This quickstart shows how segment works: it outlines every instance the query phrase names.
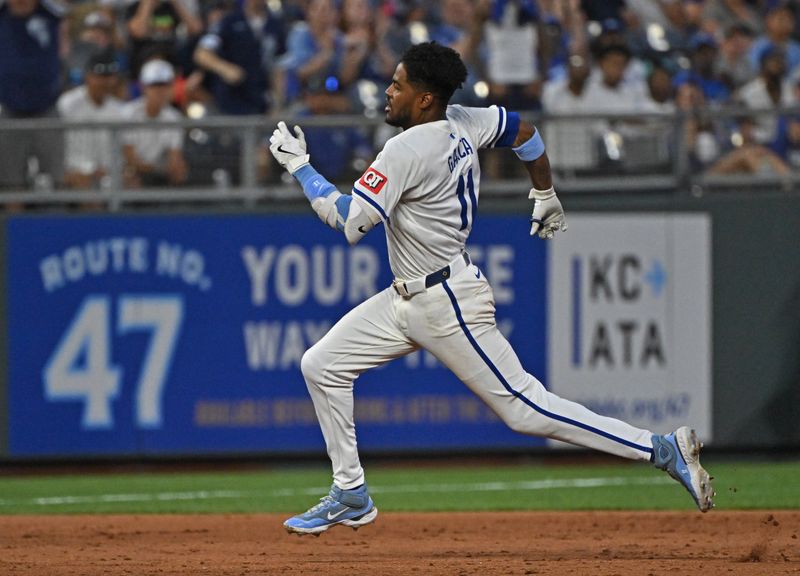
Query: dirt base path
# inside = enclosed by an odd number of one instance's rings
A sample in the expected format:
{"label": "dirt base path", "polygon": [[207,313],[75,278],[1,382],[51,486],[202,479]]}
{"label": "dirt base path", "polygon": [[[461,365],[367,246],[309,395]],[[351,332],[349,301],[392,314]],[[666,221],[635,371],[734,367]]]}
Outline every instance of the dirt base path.
{"label": "dirt base path", "polygon": [[461,513],[382,513],[375,524],[358,530],[338,527],[319,537],[287,535],[282,528],[280,515],[0,516],[0,574],[5,576],[128,575],[323,575],[328,576],[449,575],[529,575],[656,576],[675,574],[711,576],[800,574],[800,511],[712,512],[707,514],[667,512]]}

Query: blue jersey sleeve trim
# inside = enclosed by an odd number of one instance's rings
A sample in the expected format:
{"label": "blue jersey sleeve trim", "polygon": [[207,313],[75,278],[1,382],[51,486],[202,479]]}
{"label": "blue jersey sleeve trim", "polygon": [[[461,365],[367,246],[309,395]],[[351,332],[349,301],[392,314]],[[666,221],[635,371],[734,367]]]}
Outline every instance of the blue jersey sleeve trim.
{"label": "blue jersey sleeve trim", "polygon": [[490,142],[490,147],[496,146],[498,139],[503,135],[506,123],[506,112],[504,107],[498,105],[498,124],[497,129],[494,136]]}
{"label": "blue jersey sleeve trim", "polygon": [[518,133],[520,122],[520,117],[518,113],[514,112],[508,112],[506,116],[506,124],[504,132],[497,141],[494,147],[509,147],[513,145]]}
{"label": "blue jersey sleeve trim", "polygon": [[388,223],[390,219],[383,209],[379,204],[359,190],[353,187],[352,191],[361,198],[374,208],[380,215],[383,220]]}

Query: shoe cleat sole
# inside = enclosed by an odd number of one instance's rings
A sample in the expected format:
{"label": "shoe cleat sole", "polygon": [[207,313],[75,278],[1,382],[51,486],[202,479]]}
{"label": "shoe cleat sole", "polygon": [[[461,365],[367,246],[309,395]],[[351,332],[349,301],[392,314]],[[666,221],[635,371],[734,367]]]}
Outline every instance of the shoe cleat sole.
{"label": "shoe cleat sole", "polygon": [[357,518],[343,520],[339,522],[324,525],[312,528],[303,528],[295,527],[284,524],[284,528],[291,534],[296,534],[300,536],[311,535],[318,537],[324,532],[336,526],[345,526],[350,527],[356,530],[362,526],[374,522],[378,513],[378,509],[374,506],[370,511]]}

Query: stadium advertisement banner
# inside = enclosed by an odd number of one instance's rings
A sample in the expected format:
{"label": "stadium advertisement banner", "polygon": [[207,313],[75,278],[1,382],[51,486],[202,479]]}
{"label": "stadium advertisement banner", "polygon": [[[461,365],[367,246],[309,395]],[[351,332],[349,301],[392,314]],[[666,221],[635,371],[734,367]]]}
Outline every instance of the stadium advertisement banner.
{"label": "stadium advertisement banner", "polygon": [[[138,216],[17,217],[7,220],[8,455],[21,457],[147,454],[284,453],[324,451],[323,442],[299,367],[303,352],[321,337],[339,317],[365,299],[391,284],[383,232],[376,230],[355,247],[348,247],[342,237],[311,216]],[[477,448],[543,445],[541,440],[515,434],[431,356],[418,352],[361,376],[356,383],[356,417],[361,448],[377,450]],[[530,372],[546,380],[546,244],[527,235],[527,218],[486,216],[479,221],[471,237],[470,254],[493,283],[499,324]]]}
{"label": "stadium advertisement banner", "polygon": [[689,422],[705,440],[711,439],[712,344],[711,325],[711,220],[706,214],[632,214],[628,215],[574,215],[569,218],[569,231],[550,245],[548,257],[549,332],[548,351],[549,386],[555,393],[579,402],[596,411],[662,434]]}

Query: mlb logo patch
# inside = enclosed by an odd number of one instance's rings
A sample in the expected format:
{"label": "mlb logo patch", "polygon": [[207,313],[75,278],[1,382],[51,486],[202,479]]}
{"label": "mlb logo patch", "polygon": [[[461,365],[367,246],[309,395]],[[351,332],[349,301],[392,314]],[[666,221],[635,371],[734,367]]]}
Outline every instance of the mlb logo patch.
{"label": "mlb logo patch", "polygon": [[373,168],[369,168],[362,176],[358,182],[374,194],[379,194],[388,179],[385,176]]}

